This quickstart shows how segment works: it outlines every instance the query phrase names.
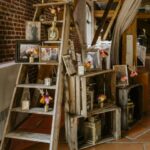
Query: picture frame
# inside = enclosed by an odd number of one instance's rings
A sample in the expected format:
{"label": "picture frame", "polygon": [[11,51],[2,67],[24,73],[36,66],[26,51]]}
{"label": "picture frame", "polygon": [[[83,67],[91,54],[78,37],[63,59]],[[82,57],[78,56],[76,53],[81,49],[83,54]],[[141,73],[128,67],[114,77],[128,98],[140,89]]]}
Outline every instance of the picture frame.
{"label": "picture frame", "polygon": [[86,65],[85,64],[86,67],[89,62],[90,63],[90,67],[87,68],[87,66],[86,68],[85,66],[86,70],[90,71],[91,69],[91,71],[96,69],[100,69],[101,65],[100,67],[101,63],[100,65],[99,52],[97,51],[94,52],[90,51],[86,53],[85,63]]}
{"label": "picture frame", "polygon": [[17,40],[16,47],[16,56],[15,61],[18,62],[29,62],[30,55],[31,56],[32,56],[34,60],[34,62],[38,62],[39,60],[39,51],[41,44],[41,42],[39,41],[31,41],[23,40],[19,40],[18,42]]}
{"label": "picture frame", "polygon": [[40,41],[41,39],[41,23],[37,21],[26,21],[26,22],[25,30],[26,28],[25,36],[26,41],[27,40]]}
{"label": "picture frame", "polygon": [[113,70],[115,70],[116,74],[116,86],[125,86],[129,85],[129,81],[128,74],[127,65],[115,65],[113,66]]}
{"label": "picture frame", "polygon": [[[106,47],[108,48],[102,49],[97,50],[99,51],[99,55],[100,67],[102,70],[105,69],[110,69],[111,68],[110,59],[110,47]],[[101,55],[101,51],[102,51],[104,52],[108,55],[104,57]]]}
{"label": "picture frame", "polygon": [[146,47],[141,45],[137,45],[137,66],[140,67],[145,67],[146,56],[146,52],[147,48]]}
{"label": "picture frame", "polygon": [[63,58],[64,63],[66,68],[66,70],[69,76],[76,74],[76,70],[70,55],[64,55]]}
{"label": "picture frame", "polygon": [[40,51],[40,62],[47,62],[54,61],[58,61],[59,48],[58,47],[46,46],[41,46]]}

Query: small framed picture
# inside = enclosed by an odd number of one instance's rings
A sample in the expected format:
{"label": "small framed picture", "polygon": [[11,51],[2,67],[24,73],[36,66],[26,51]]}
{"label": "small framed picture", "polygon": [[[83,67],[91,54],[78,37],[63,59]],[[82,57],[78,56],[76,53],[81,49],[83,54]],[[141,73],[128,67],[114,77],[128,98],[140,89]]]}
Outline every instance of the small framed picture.
{"label": "small framed picture", "polygon": [[86,70],[91,70],[100,68],[100,63],[99,58],[98,51],[96,52],[88,52],[87,51],[86,56],[84,64],[85,62],[85,66]]}
{"label": "small framed picture", "polygon": [[129,85],[128,73],[127,69],[127,65],[114,65],[113,68],[115,70],[116,74],[116,86],[125,86]]}
{"label": "small framed picture", "polygon": [[26,35],[25,33],[26,37],[26,40],[40,41],[41,39],[41,23],[39,22],[27,21],[26,24]]}
{"label": "small framed picture", "polygon": [[41,42],[39,41],[17,41],[16,46],[16,62],[29,62],[29,58],[32,57],[34,60],[34,62],[38,62],[39,60],[39,51],[41,44]]}
{"label": "small framed picture", "polygon": [[54,61],[58,61],[59,48],[57,47],[43,46],[40,48],[40,62],[47,62]]}
{"label": "small framed picture", "polygon": [[76,70],[70,55],[64,55],[63,58],[64,63],[66,68],[66,70],[69,76],[70,75],[76,74]]}

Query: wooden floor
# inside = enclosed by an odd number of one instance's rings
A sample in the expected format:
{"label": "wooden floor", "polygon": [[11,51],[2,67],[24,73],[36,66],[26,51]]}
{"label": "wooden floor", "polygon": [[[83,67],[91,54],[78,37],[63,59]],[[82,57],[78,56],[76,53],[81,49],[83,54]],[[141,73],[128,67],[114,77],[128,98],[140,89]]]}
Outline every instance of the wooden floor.
{"label": "wooden floor", "polygon": [[[95,147],[88,148],[85,150],[150,150],[150,115],[146,116],[132,127],[132,129],[125,133],[121,140],[117,140],[119,141],[114,141],[107,143],[95,146]],[[49,150],[49,145],[45,144],[37,143],[31,143],[27,145],[25,144],[27,143],[22,142],[22,144],[17,143],[17,144],[15,143],[13,148],[10,149],[13,150]],[[62,136],[60,139],[59,149],[57,150],[69,150],[69,149],[65,141],[64,134],[64,132]],[[46,131],[46,126],[43,125],[43,127]],[[36,121],[35,119],[34,121]],[[42,130],[44,130],[43,128]]]}

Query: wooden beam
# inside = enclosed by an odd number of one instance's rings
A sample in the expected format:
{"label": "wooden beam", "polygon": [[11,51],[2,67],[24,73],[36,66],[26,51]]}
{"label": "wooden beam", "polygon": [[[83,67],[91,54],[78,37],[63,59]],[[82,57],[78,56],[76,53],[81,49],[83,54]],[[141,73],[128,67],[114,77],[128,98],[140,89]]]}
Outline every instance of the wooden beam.
{"label": "wooden beam", "polygon": [[113,17],[112,17],[110,22],[102,38],[102,40],[106,40],[106,39],[108,35],[115,20],[121,7],[121,0],[120,0],[114,12],[114,13]]}
{"label": "wooden beam", "polygon": [[[94,2],[97,2],[108,3],[109,0],[94,0]],[[114,0],[114,2],[119,2],[119,0]]]}
{"label": "wooden beam", "polygon": [[[104,10],[95,10],[94,13],[94,17],[100,18],[103,17],[104,13]],[[113,17],[114,13],[114,10],[113,10],[109,11],[109,12],[107,16],[107,18],[109,18]]]}
{"label": "wooden beam", "polygon": [[92,42],[92,45],[96,44],[96,43],[101,31],[102,31],[103,28],[107,19],[108,14],[110,9],[113,2],[113,0],[109,0],[109,2],[107,4],[106,9],[102,18],[102,22],[101,23],[96,31],[94,38]]}

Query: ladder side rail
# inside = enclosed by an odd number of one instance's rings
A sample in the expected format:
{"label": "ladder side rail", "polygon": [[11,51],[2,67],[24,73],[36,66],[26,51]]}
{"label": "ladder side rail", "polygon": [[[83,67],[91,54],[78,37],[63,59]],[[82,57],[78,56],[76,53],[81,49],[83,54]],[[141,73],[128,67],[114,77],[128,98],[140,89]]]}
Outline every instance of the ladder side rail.
{"label": "ladder side rail", "polygon": [[[8,124],[10,120],[11,110],[12,109],[15,98],[16,93],[17,89],[17,87],[15,86],[11,100],[8,113],[7,115],[7,119],[6,120],[4,129],[1,142],[0,149],[1,150],[3,150],[5,146],[5,142],[4,144],[5,140],[5,136],[8,131]],[[23,65],[21,64],[19,69],[16,81],[16,84],[18,84],[20,80],[21,70],[22,72]]]}
{"label": "ladder side rail", "polygon": [[60,50],[59,59],[59,63],[57,75],[58,79],[57,80],[55,96],[54,109],[54,115],[52,123],[51,135],[51,139],[50,150],[57,150],[58,148],[58,140],[60,127],[61,113],[62,104],[63,92],[63,74],[63,64],[62,55],[67,53],[68,43],[69,34],[70,18],[69,5],[65,4],[67,5],[64,5],[64,12],[63,16],[64,20],[62,32],[62,36],[61,38],[62,42]]}

